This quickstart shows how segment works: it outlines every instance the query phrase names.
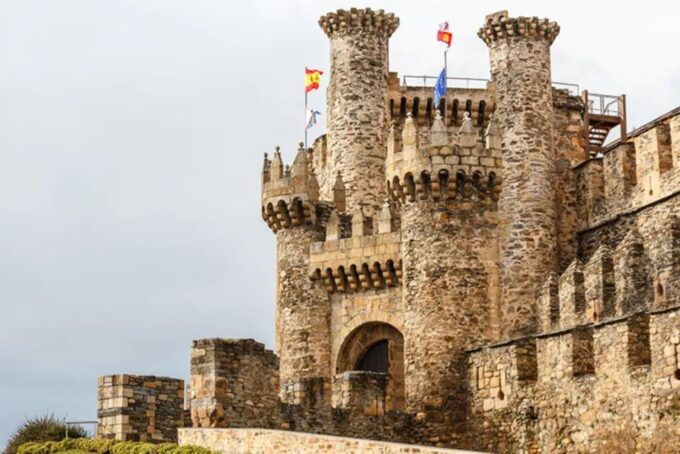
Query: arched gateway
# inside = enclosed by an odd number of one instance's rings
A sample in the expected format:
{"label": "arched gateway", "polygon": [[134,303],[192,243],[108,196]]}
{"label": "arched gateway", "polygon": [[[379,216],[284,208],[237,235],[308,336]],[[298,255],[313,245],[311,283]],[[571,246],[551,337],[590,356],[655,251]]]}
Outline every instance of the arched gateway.
{"label": "arched gateway", "polygon": [[336,373],[340,373],[348,371],[369,371],[389,374],[386,405],[388,410],[393,409],[403,409],[405,392],[404,383],[404,342],[402,333],[393,326],[382,322],[368,322],[357,327],[345,338],[339,351],[337,360]]}

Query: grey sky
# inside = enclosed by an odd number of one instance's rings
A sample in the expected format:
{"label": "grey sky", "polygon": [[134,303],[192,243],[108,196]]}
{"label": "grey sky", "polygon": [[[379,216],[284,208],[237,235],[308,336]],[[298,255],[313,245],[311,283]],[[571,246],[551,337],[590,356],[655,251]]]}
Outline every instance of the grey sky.
{"label": "grey sky", "polygon": [[[558,21],[563,29],[553,47],[553,80],[577,83],[593,92],[628,94],[629,124],[634,127],[680,105],[680,62],[675,29],[680,7],[671,2],[479,0],[398,2],[372,1],[192,0],[0,0],[0,406],[0,447],[8,434],[24,417],[47,411],[73,419],[95,419],[97,375],[126,372],[187,377],[191,339],[205,337],[253,337],[272,346],[274,299],[274,237],[259,216],[261,155],[279,143],[289,163],[302,133],[302,73],[305,65],[328,70],[328,44],[316,21],[328,10],[356,5],[383,8],[401,17],[401,25],[391,41],[391,69],[401,73],[437,75],[441,65],[441,48],[433,39],[438,22],[449,19],[455,37],[449,60],[450,76],[488,77],[487,48],[475,35],[486,14],[505,8],[513,15],[538,15]],[[324,91],[311,94],[312,104],[325,115]]]}

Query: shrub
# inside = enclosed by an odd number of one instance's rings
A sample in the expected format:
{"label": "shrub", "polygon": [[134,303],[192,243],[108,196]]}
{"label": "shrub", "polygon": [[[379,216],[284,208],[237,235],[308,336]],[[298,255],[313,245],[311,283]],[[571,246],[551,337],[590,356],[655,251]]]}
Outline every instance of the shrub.
{"label": "shrub", "polygon": [[[65,437],[66,427],[65,421],[56,417],[52,413],[25,420],[10,437],[9,442],[5,450],[5,454],[16,454],[20,445],[30,442],[37,442],[60,441]],[[78,438],[88,436],[84,429],[78,426],[69,426],[69,437]]]}
{"label": "shrub", "polygon": [[70,450],[76,450],[88,452],[95,452],[99,454],[213,454],[211,450],[195,446],[180,446],[171,443],[155,444],[139,442],[126,442],[110,439],[92,439],[81,438],[77,439],[65,439],[58,442],[53,441],[41,443],[32,442],[21,445],[18,450],[18,454],[46,454],[61,453]]}

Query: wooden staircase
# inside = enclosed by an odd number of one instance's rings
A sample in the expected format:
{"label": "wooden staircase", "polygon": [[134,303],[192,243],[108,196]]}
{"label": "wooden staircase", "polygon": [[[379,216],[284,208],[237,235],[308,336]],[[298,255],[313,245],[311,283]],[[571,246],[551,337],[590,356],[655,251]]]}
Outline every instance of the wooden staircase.
{"label": "wooden staircase", "polygon": [[626,116],[625,95],[617,96],[589,93],[584,89],[583,94],[585,106],[584,119],[586,135],[586,145],[589,157],[596,156],[605,149],[605,142],[611,130],[617,126],[620,126],[620,137],[623,142],[626,138]]}

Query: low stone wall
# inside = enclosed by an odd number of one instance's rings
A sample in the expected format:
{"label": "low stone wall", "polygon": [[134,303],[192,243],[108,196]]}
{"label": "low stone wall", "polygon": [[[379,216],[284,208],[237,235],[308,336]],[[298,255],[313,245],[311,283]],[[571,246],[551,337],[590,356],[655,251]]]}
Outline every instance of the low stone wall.
{"label": "low stone wall", "polygon": [[126,441],[171,442],[176,441],[176,429],[184,426],[184,381],[179,379],[163,377],[121,374],[98,377],[98,417],[97,438],[111,438]]}
{"label": "low stone wall", "polygon": [[357,453],[370,454],[374,453],[379,454],[414,453],[425,454],[469,453],[473,451],[465,451],[377,441],[360,439],[275,430],[257,429],[179,429],[179,445],[196,445],[227,454],[254,454],[263,453],[292,454]]}

